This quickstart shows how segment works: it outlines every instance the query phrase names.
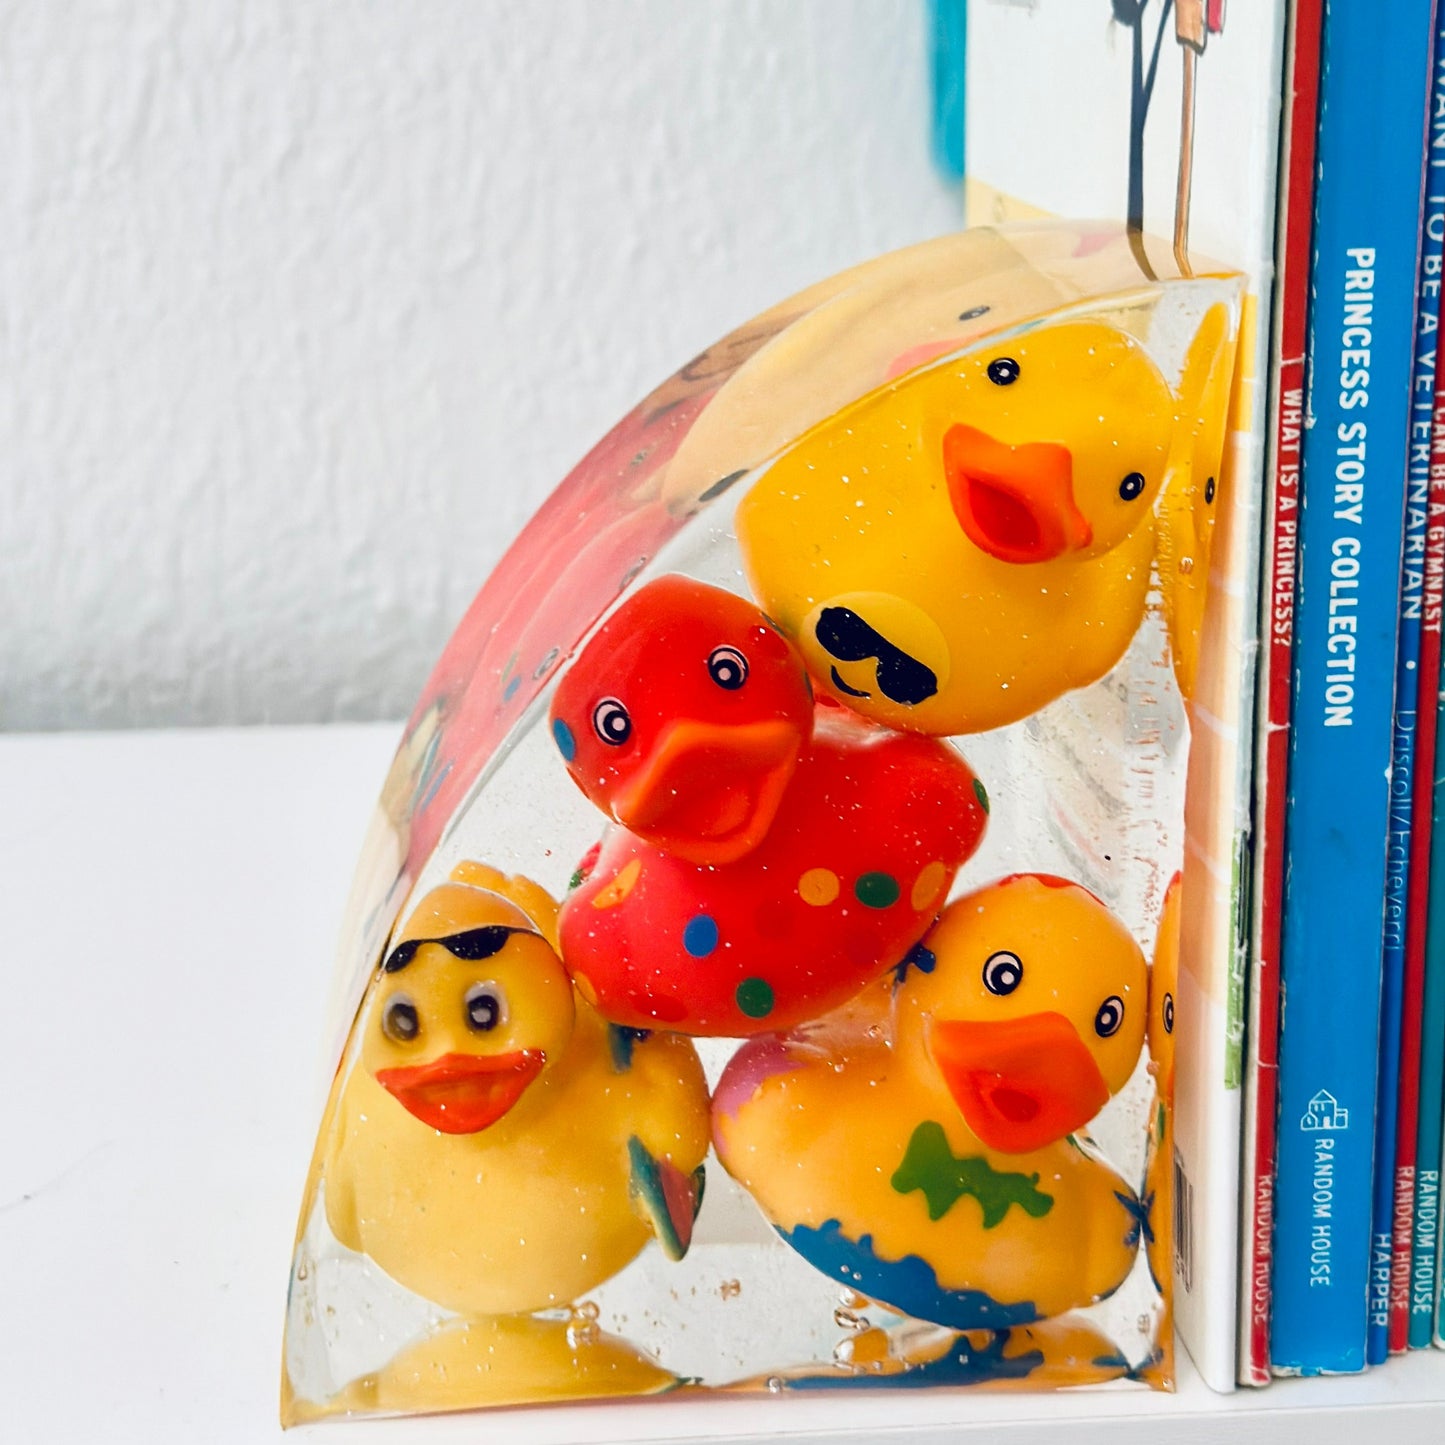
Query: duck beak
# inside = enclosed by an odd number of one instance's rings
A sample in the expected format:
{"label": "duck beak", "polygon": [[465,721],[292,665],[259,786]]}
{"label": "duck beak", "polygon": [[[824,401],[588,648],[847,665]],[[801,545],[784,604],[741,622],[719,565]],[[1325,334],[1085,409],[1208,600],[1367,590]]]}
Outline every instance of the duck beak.
{"label": "duck beak", "polygon": [[659,847],[692,862],[709,865],[736,861],[759,845],[770,828],[795,769],[804,739],[798,725],[779,719],[741,725],[717,725],[682,718],[668,724],[636,774],[613,796],[613,816],[625,827]]}
{"label": "duck beak", "polygon": [[1042,562],[1091,545],[1092,528],[1076,506],[1072,489],[1072,458],[1068,448],[1054,443],[1029,443],[1011,447],[970,426],[955,423],[945,434],[942,447],[945,475],[952,506],[965,533],[980,549],[1004,562],[1022,564]]}
{"label": "duck beak", "polygon": [[528,1049],[499,1055],[483,1056],[449,1053],[423,1065],[383,1069],[375,1075],[377,1082],[422,1123],[443,1133],[462,1135],[479,1132],[499,1120],[510,1110],[544,1066],[544,1051]]}
{"label": "duck beak", "polygon": [[986,1146],[1008,1153],[1025,1153],[1061,1139],[1090,1121],[1109,1099],[1109,1090],[1097,1064],[1068,1018],[1052,1012],[993,1022],[934,1020],[928,1045],[943,1081],[971,1129]]}

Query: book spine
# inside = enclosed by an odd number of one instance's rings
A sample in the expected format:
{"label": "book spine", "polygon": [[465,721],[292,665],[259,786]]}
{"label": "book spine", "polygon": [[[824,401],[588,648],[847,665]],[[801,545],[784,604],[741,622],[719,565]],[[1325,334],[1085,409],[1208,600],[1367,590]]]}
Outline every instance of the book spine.
{"label": "book spine", "polygon": [[1431,459],[1430,516],[1426,550],[1421,678],[1422,697],[1434,699],[1434,707],[1422,708],[1416,772],[1417,824],[1412,846],[1411,929],[1423,933],[1424,972],[1421,1020],[1410,1293],[1409,1344],[1413,1349],[1430,1345],[1435,1313],[1439,1201],[1445,1085],[1445,816],[1445,777],[1438,745],[1442,648],[1442,595],[1445,591],[1445,369],[1437,365]]}
{"label": "book spine", "polygon": [[1433,0],[1401,0],[1383,8],[1367,0],[1327,0],[1321,75],[1309,355],[1308,425],[1303,454],[1287,834],[1289,848],[1282,942],[1282,1008],[1271,1356],[1274,1369],[1287,1373],[1351,1372],[1364,1368],[1371,1251],[1375,1109],[1378,1077],[1386,839],[1389,821],[1398,604],[1427,89],[1433,38]]}
{"label": "book spine", "polygon": [[1241,1250],[1239,1384],[1261,1386],[1270,1383],[1269,1327],[1276,1130],[1280,937],[1284,886],[1286,809],[1300,461],[1304,414],[1304,361],[1307,333],[1322,0],[1298,0],[1292,5],[1286,44],[1288,84],[1281,140],[1281,200],[1277,244],[1272,435],[1266,469],[1270,542],[1265,555],[1258,700],[1255,877],[1244,1123],[1245,1186]]}
{"label": "book spine", "polygon": [[[1439,647],[1438,596],[1434,631],[1427,641],[1425,588],[1430,536],[1433,424],[1445,211],[1445,17],[1437,17],[1428,125],[1414,373],[1410,417],[1404,564],[1402,570],[1400,667],[1397,671],[1397,760],[1392,776],[1392,794],[1408,814],[1410,831],[1403,859],[1396,863],[1396,838],[1391,838],[1391,865],[1402,875],[1404,916],[1399,1024],[1396,1034],[1397,1068],[1394,1077],[1397,1100],[1393,1138],[1393,1218],[1387,1341],[1374,1340],[1372,1359],[1384,1343],[1393,1354],[1409,1346],[1425,960],[1425,945]],[[1408,737],[1409,765],[1402,769],[1398,756],[1401,736]],[[1382,1092],[1388,1082],[1386,1040],[1382,1038]],[[1382,1136],[1388,1119],[1383,1109],[1379,1117]],[[1414,642],[1414,657],[1408,654],[1408,638]]]}

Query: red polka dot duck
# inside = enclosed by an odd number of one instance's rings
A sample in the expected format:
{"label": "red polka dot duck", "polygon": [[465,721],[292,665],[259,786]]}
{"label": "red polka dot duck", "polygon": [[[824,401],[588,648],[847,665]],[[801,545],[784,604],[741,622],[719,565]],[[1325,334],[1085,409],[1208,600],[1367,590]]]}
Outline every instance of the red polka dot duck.
{"label": "red polka dot duck", "polygon": [[806,673],[795,650],[747,599],[679,576],[665,576],[647,585],[606,623],[559,686],[552,710],[551,733],[573,777],[591,801],[631,832],[669,853],[702,864],[731,863],[758,846],[772,823],[813,727],[813,704]]}
{"label": "red polka dot duck", "polygon": [[814,711],[802,660],[760,612],[742,597],[687,579],[666,576],[641,589],[600,629],[560,684],[552,709],[553,737],[582,791],[616,820],[561,913],[561,952],[582,994],[615,1024],[639,1028],[664,1027],[699,1035],[741,1036],[790,1027],[844,1003],[906,955],[942,906],[953,877],[981,840],[988,810],[984,788],[950,744],[870,728],[830,707]]}

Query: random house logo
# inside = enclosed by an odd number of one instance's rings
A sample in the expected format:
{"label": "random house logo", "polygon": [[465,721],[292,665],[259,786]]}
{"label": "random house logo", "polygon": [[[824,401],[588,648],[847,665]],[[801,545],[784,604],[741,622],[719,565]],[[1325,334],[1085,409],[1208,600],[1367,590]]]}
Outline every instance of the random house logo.
{"label": "random house logo", "polygon": [[1348,1110],[1340,1106],[1334,1096],[1327,1091],[1321,1090],[1310,1099],[1300,1125],[1302,1130],[1315,1133],[1331,1133],[1345,1131],[1348,1127]]}
{"label": "random house logo", "polygon": [[1348,1112],[1329,1091],[1321,1090],[1310,1099],[1300,1123],[1301,1129],[1314,1135],[1312,1176],[1309,1281],[1311,1287],[1332,1287],[1333,1210],[1335,1144],[1334,1135],[1348,1129]]}

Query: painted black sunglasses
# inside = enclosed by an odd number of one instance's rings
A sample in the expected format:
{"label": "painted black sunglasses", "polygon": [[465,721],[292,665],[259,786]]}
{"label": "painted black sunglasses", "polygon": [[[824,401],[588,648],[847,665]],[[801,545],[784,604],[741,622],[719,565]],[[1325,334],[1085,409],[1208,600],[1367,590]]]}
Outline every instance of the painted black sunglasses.
{"label": "painted black sunglasses", "polygon": [[539,936],[532,930],[502,925],[489,925],[437,938],[418,938],[405,941],[392,950],[382,965],[384,973],[393,973],[405,968],[413,959],[420,948],[430,943],[439,944],[456,957],[466,961],[479,961],[496,955],[505,945],[509,937],[515,934]]}

